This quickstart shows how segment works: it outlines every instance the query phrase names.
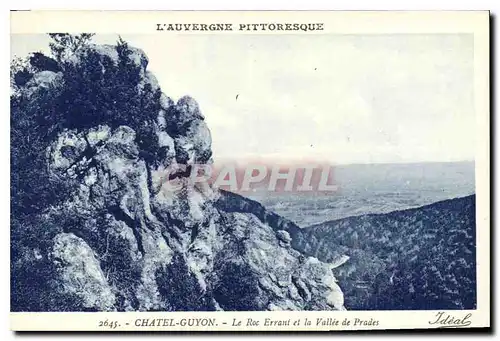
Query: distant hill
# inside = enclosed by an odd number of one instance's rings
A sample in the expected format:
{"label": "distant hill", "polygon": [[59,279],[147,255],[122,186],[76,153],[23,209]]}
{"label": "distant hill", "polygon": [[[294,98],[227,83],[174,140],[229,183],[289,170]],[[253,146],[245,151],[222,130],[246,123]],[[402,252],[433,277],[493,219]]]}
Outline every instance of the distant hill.
{"label": "distant hill", "polygon": [[475,162],[435,162],[388,164],[335,165],[331,168],[332,182],[338,185],[338,191],[330,193],[312,192],[307,193],[255,191],[245,194],[252,199],[259,201],[269,210],[289,219],[301,227],[360,215],[388,213],[394,211],[415,208],[441,201],[471,195],[475,193]]}
{"label": "distant hill", "polygon": [[323,261],[342,264],[333,270],[345,295],[345,307],[350,310],[387,309],[474,309],[476,305],[476,280],[475,195],[443,201],[422,207],[383,214],[371,214],[326,222],[291,232],[293,246],[306,254],[314,256]]}

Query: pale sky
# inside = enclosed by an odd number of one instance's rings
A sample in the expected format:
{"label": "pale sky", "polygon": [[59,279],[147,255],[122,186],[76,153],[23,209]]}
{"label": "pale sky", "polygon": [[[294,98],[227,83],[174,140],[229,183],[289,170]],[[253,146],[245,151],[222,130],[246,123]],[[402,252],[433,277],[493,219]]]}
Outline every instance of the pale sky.
{"label": "pale sky", "polygon": [[[145,51],[150,61],[148,69],[156,75],[164,93],[176,100],[184,95],[190,95],[198,101],[212,134],[214,159],[248,160],[256,157],[288,159],[316,159],[336,164],[474,160],[475,142],[475,121],[473,91],[473,35],[306,35],[165,35],[122,35],[130,44]],[[41,35],[14,35],[11,55],[23,56],[32,51],[47,51],[49,38]],[[114,43],[118,36],[103,35],[94,37],[96,43]]]}

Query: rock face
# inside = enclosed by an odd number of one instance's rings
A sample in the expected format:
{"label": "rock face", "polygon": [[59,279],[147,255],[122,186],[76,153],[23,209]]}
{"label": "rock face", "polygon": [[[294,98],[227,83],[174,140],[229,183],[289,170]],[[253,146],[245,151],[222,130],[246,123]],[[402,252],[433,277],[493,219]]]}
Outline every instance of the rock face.
{"label": "rock face", "polygon": [[70,233],[60,233],[54,239],[54,244],[52,252],[49,256],[54,263],[59,269],[61,287],[64,293],[77,296],[82,298],[82,306],[89,308],[96,307],[100,307],[104,310],[111,309],[116,298],[107,281],[94,252],[84,240]]}
{"label": "rock face", "polygon": [[280,245],[284,245],[289,238],[291,247],[330,266],[345,296],[344,306],[349,310],[359,310],[476,309],[476,252],[475,229],[475,195],[447,200],[416,208],[381,214],[371,214],[340,219],[300,228],[292,222],[264,209],[261,204],[229,192],[223,192],[217,204],[221,209],[242,214],[252,214],[276,228]]}
{"label": "rock face", "polygon": [[[14,217],[13,236],[14,249],[12,282],[13,288],[12,311],[47,310],[121,311],[226,310],[343,310],[343,295],[333,275],[330,264],[306,256],[295,250],[284,219],[263,209],[255,212],[238,212],[237,207],[247,204],[244,198],[215,190],[207,185],[193,185],[188,171],[177,176],[177,190],[165,188],[165,170],[177,164],[186,165],[212,163],[210,132],[195,100],[185,96],[175,103],[161,92],[154,76],[146,70],[147,58],[142,51],[128,47],[125,54],[122,47],[91,45],[78,51],[60,65],[61,71],[38,71],[16,95],[26,100],[16,102],[17,117],[33,108],[54,107],[43,101],[56,101],[60,110],[68,113],[51,126],[42,128],[50,130],[41,156],[46,164],[46,182],[64,188],[63,194],[43,201],[43,209]],[[66,107],[68,92],[72,79],[92,66],[96,77],[104,84],[111,77],[118,77],[126,66],[137,71],[137,78],[128,91],[135,90],[141,101],[130,100],[130,104],[113,102],[114,92],[99,97],[99,89],[82,89],[94,96],[81,102],[88,109]],[[133,103],[139,103],[146,108],[138,114],[153,113],[141,120],[120,110],[129,110]],[[35,283],[29,272],[34,268],[39,269]],[[88,99],[98,98],[101,102],[89,104]],[[23,297],[25,292],[32,292],[29,300]],[[54,96],[46,99],[47,91]],[[27,174],[23,181],[31,180]]]}

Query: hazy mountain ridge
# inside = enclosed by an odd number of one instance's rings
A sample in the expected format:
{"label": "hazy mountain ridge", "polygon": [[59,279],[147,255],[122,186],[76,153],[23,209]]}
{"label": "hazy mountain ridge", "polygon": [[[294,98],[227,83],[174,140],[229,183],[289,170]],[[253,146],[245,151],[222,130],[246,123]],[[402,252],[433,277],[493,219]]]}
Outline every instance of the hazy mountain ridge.
{"label": "hazy mountain ridge", "polygon": [[294,247],[327,262],[331,262],[346,254],[350,259],[334,270],[346,297],[346,308],[351,309],[474,309],[476,304],[476,282],[475,201],[475,195],[448,200],[417,208],[382,214],[371,214],[322,223],[301,229],[298,236],[292,236]]}
{"label": "hazy mountain ridge", "polygon": [[249,193],[249,197],[260,202],[267,208],[291,220],[302,227],[348,217],[376,213],[388,213],[394,211],[419,207],[440,201],[470,195],[475,192],[475,162],[432,162],[389,164],[373,164],[341,165],[333,166],[331,170],[334,183],[339,186],[338,191],[331,193],[288,193],[284,195],[280,193]]}

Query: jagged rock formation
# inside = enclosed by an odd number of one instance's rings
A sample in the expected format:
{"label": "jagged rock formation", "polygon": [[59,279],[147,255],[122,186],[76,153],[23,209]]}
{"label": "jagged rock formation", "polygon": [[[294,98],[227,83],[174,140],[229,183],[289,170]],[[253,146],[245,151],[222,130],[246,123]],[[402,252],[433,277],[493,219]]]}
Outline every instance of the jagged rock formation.
{"label": "jagged rock formation", "polygon": [[[192,185],[188,171],[177,174],[178,190],[165,189],[165,168],[178,164],[212,163],[210,133],[196,101],[185,96],[175,103],[161,92],[157,81],[147,69],[148,60],[144,52],[122,42],[115,46],[86,45],[61,60],[46,60],[37,64],[38,70],[25,71],[22,82],[16,88],[11,99],[13,129],[12,142],[12,311],[51,311],[264,310],[343,310],[343,295],[331,271],[331,265],[295,251],[284,219],[264,210],[257,212],[239,212],[231,208],[245,201],[213,189],[207,185]],[[50,70],[40,69],[40,65],[50,65]]]}
{"label": "jagged rock formation", "polygon": [[345,305],[348,310],[470,309],[476,308],[476,252],[475,229],[475,195],[443,201],[417,208],[381,214],[370,214],[340,219],[302,228],[286,219],[266,210],[261,204],[229,192],[225,192],[217,204],[229,211],[244,213],[251,213],[279,229],[277,238],[282,238],[283,232],[287,231],[291,239],[292,247],[329,264],[339,282],[345,297]]}

